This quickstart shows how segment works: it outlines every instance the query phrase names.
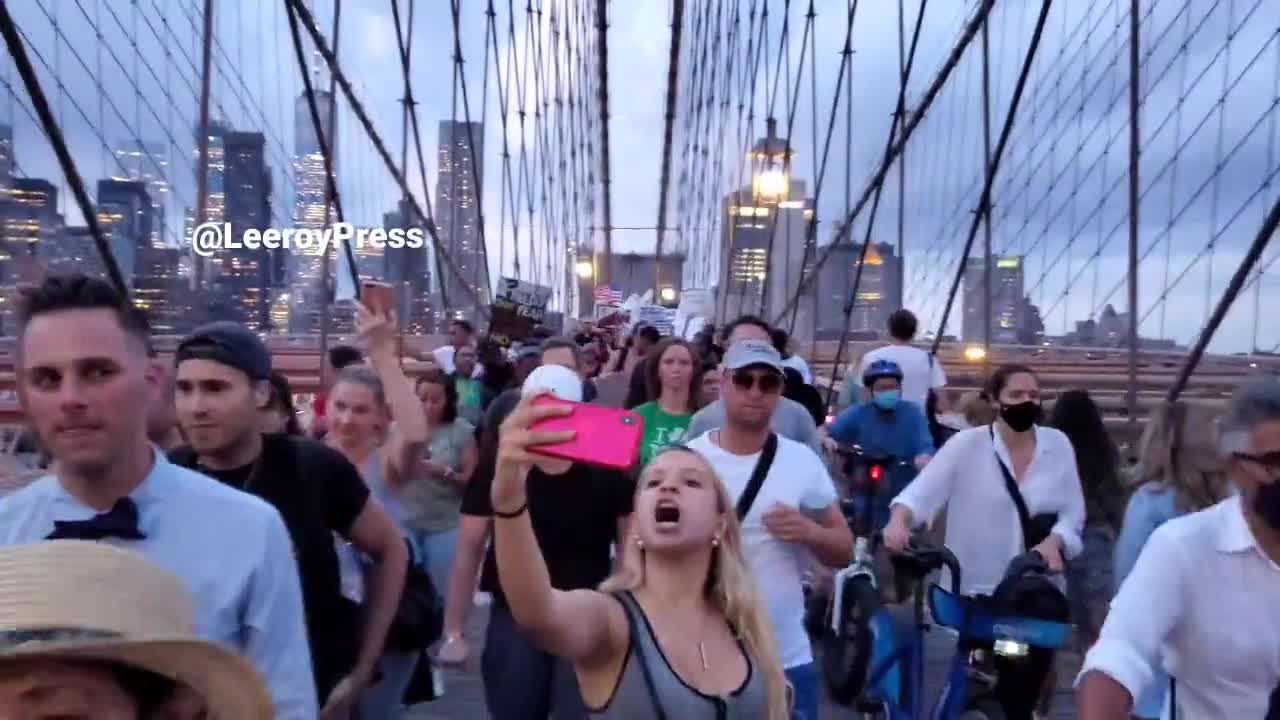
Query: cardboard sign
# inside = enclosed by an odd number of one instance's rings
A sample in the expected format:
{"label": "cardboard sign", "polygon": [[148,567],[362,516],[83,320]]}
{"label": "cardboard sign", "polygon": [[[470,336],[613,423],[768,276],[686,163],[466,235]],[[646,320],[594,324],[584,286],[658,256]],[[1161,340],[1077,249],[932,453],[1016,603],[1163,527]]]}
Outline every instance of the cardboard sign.
{"label": "cardboard sign", "polygon": [[490,306],[489,339],[500,347],[506,348],[527,338],[531,333],[536,324],[531,318],[519,311],[523,307],[504,299],[497,299]]}
{"label": "cardboard sign", "polygon": [[552,294],[551,288],[534,284],[514,278],[501,277],[495,298],[495,304],[504,303],[514,308],[519,316],[529,318],[533,325],[540,324],[544,321],[547,306]]}
{"label": "cardboard sign", "polygon": [[498,286],[494,301],[490,306],[489,337],[504,348],[528,338],[535,326],[545,323],[547,313],[546,308],[552,294],[551,288],[508,277],[501,277]]}

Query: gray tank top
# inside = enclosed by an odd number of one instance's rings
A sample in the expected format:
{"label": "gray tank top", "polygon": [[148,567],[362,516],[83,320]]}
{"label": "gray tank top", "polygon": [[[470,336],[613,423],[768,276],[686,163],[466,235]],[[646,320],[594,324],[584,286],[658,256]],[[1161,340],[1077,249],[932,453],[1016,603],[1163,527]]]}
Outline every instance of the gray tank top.
{"label": "gray tank top", "polygon": [[599,710],[588,710],[588,717],[603,720],[767,720],[768,710],[767,694],[763,677],[757,672],[751,658],[747,656],[748,674],[743,686],[724,698],[704,694],[685,683],[675,672],[660,649],[644,612],[629,591],[614,595],[625,611],[630,629],[630,647],[621,675],[610,699]]}

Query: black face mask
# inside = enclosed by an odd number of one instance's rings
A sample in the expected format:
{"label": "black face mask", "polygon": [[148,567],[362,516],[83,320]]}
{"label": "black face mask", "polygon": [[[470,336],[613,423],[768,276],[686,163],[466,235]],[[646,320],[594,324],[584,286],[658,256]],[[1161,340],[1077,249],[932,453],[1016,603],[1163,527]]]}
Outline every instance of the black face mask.
{"label": "black face mask", "polygon": [[1011,405],[1001,405],[1000,416],[1010,428],[1017,432],[1027,432],[1041,418],[1041,405],[1034,401],[1027,401]]}
{"label": "black face mask", "polygon": [[1260,485],[1255,494],[1253,505],[1253,511],[1273,529],[1280,530],[1280,481],[1274,481],[1265,485]]}

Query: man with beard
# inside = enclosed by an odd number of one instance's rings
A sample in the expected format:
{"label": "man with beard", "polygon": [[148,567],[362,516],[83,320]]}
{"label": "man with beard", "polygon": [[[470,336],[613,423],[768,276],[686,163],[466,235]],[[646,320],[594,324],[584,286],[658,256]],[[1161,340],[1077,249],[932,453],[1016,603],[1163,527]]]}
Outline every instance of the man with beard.
{"label": "man with beard", "polygon": [[701,454],[718,473],[736,504],[745,496],[751,500],[742,515],[743,550],[770,615],[783,668],[794,691],[794,720],[817,720],[820,692],[809,639],[804,626],[805,605],[801,578],[808,555],[833,568],[844,567],[852,557],[854,539],[837,503],[835,488],[823,462],[804,445],[775,433],[770,427],[782,395],[783,359],[768,340],[744,340],[730,347],[724,356],[721,397],[725,412],[725,424],[692,440],[688,446]]}
{"label": "man with beard", "polygon": [[[260,497],[280,511],[293,539],[299,568],[318,696],[324,705],[321,718],[346,718],[362,691],[376,678],[377,662],[383,651],[387,632],[397,609],[408,562],[408,547],[393,522],[349,461],[339,451],[297,436],[261,434],[260,409],[270,401],[271,355],[256,334],[237,323],[222,321],[203,326],[181,342],[176,353],[177,415],[190,446],[172,452],[174,462],[210,475],[225,484]],[[363,618],[342,593],[334,533],[350,540],[355,548],[373,559]]]}
{"label": "man with beard", "polygon": [[145,318],[104,280],[76,275],[50,277],[24,297],[20,310],[16,368],[19,393],[27,418],[58,470],[0,501],[0,544],[13,545],[56,539],[103,541],[139,553],[181,578],[196,600],[196,626],[201,636],[232,648],[252,662],[270,688],[277,718],[315,719],[316,703],[298,576],[287,530],[278,513],[267,503],[170,463],[147,439],[148,411],[160,392],[159,380],[147,351],[149,331]]}

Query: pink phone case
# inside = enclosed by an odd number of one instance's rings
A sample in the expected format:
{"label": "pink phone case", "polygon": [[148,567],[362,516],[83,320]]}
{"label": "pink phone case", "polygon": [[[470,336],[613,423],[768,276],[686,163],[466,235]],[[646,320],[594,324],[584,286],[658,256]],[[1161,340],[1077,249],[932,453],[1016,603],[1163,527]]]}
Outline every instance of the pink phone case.
{"label": "pink phone case", "polygon": [[634,412],[581,403],[576,403],[549,396],[543,396],[534,402],[538,405],[564,405],[573,407],[572,415],[542,420],[532,428],[541,431],[574,430],[576,434],[574,439],[565,443],[536,447],[535,452],[550,456],[617,470],[628,470],[637,463],[644,430],[643,418]]}

